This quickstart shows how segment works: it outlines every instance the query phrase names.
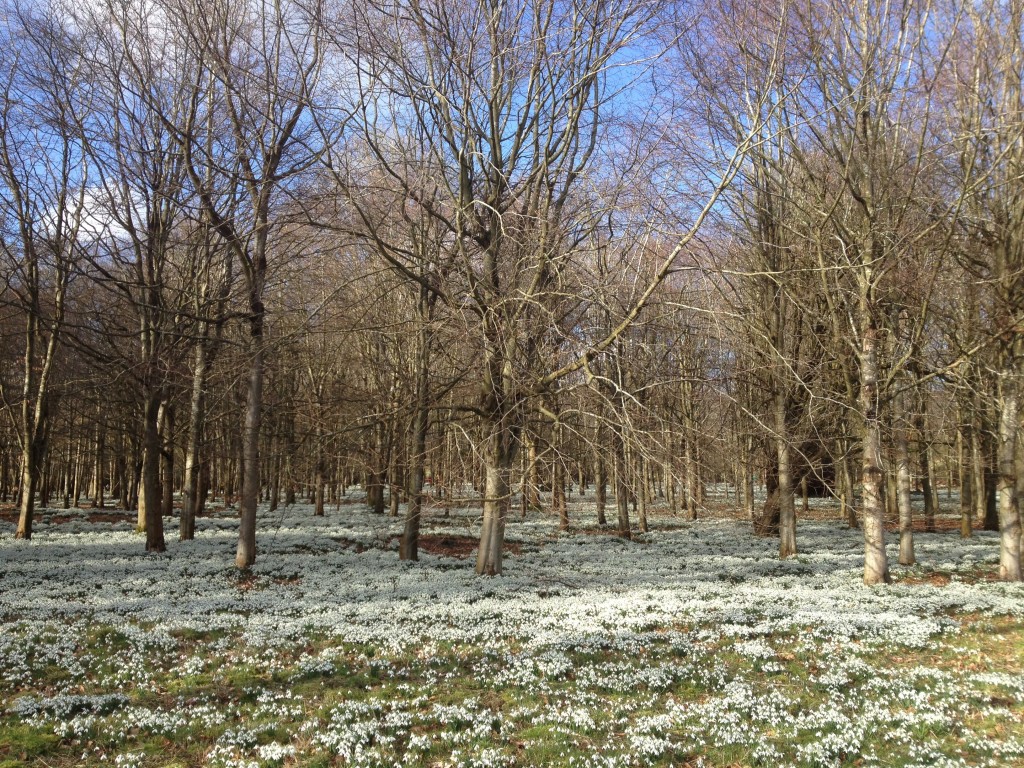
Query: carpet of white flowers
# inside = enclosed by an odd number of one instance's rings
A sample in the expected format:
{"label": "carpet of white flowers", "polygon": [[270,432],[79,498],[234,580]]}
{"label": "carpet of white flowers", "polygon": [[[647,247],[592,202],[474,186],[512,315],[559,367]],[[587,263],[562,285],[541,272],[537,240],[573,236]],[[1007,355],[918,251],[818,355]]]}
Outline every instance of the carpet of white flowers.
{"label": "carpet of white flowers", "polygon": [[[89,511],[44,510],[32,542],[13,541],[13,526],[0,522],[0,766],[536,766],[1024,766],[1024,588],[991,580],[998,547],[994,534],[918,534],[918,567],[893,567],[896,584],[871,589],[862,585],[863,546],[860,532],[833,521],[799,523],[799,557],[780,562],[775,540],[755,538],[745,521],[655,517],[655,530],[629,541],[591,531],[560,533],[555,520],[539,512],[509,521],[504,576],[477,578],[472,560],[425,552],[415,564],[397,560],[400,519],[372,515],[360,503],[345,503],[319,519],[303,504],[260,514],[258,564],[244,576],[233,568],[237,524],[230,510],[199,521],[195,542],[177,542],[174,519],[168,519],[168,552],[149,556],[130,522],[88,522]],[[478,510],[430,511],[424,534],[454,537],[476,535]],[[591,526],[594,508],[584,500],[570,508],[574,521]]]}

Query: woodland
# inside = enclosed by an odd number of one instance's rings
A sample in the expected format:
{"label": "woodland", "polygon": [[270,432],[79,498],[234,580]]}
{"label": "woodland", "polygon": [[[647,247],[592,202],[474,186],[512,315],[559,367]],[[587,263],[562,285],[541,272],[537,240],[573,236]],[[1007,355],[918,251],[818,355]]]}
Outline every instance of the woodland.
{"label": "woodland", "polygon": [[1021,392],[1024,381],[1024,0],[87,0],[4,0],[0,66],[0,765],[1024,765]]}
{"label": "woodland", "polygon": [[[0,500],[14,505],[18,538],[31,539],[36,506],[136,509],[147,552],[165,550],[164,518],[180,515],[183,541],[214,498],[239,509],[238,568],[256,562],[256,508],[310,498],[317,515],[357,483],[375,512],[405,516],[400,557],[414,560],[427,484],[436,499],[476,498],[482,510],[476,572],[501,574],[505,523],[514,510],[540,507],[542,491],[565,529],[568,491],[597,488],[596,524],[645,532],[653,503],[696,519],[709,483],[731,483],[758,533],[778,537],[780,558],[797,554],[796,498],[834,497],[850,525],[864,530],[866,584],[889,582],[885,516],[898,519],[901,564],[914,562],[911,491],[923,492],[925,528],[932,531],[939,487],[958,489],[964,537],[978,526],[999,531],[1000,579],[1021,581],[1020,399],[1024,305],[1024,29],[1020,2],[678,3],[650,0],[432,3],[101,1],[73,8],[55,1],[6,6],[0,111],[0,220],[2,224]],[[755,504],[754,485],[767,488],[767,502]]]}

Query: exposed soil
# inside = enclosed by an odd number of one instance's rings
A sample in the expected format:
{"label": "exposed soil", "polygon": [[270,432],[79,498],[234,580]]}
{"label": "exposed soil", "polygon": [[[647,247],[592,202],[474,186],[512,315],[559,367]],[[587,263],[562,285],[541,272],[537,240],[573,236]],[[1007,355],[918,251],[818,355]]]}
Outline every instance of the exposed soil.
{"label": "exposed soil", "polygon": [[[479,546],[479,539],[467,536],[445,535],[423,535],[419,537],[418,548],[423,551],[438,555],[460,558],[467,558],[475,554]],[[503,548],[504,552],[516,555],[520,554],[521,548],[519,543],[506,541]]]}

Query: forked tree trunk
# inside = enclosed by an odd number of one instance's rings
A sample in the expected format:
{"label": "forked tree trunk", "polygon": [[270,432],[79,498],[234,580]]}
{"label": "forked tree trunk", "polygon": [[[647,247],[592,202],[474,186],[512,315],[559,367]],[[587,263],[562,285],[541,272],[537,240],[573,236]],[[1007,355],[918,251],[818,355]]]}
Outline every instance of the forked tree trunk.
{"label": "forked tree trunk", "polygon": [[502,571],[504,532],[509,502],[509,485],[514,455],[512,430],[499,418],[496,423],[489,424],[490,430],[484,442],[484,476],[483,522],[475,572],[480,575],[499,575]]}

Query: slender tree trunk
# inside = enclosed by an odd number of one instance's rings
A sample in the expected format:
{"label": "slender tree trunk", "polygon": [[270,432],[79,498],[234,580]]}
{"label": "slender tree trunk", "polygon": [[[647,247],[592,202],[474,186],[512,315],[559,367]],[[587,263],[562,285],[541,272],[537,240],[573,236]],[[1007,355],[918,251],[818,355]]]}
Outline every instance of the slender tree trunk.
{"label": "slender tree trunk", "polygon": [[167,548],[165,544],[159,487],[161,443],[159,432],[159,423],[161,400],[159,390],[150,390],[147,394],[144,409],[144,433],[142,479],[142,492],[139,503],[140,510],[144,512],[147,552],[163,552]]}
{"label": "slender tree trunk", "polygon": [[929,532],[935,532],[936,528],[935,518],[936,512],[936,507],[934,495],[933,470],[931,459],[925,411],[927,404],[924,394],[920,391],[917,406],[914,415],[914,424],[918,439],[918,453],[924,501],[925,530]]}
{"label": "slender tree trunk", "polygon": [[1001,371],[999,386],[999,417],[997,457],[998,461],[998,503],[1000,534],[1000,578],[1004,581],[1022,582],[1021,545],[1021,518],[1016,496],[1016,453],[1019,427],[1018,418],[1018,390],[1013,369]]}
{"label": "slender tree trunk", "polygon": [[696,487],[697,481],[692,442],[690,438],[690,434],[687,428],[684,437],[684,471],[686,478],[686,491],[685,495],[686,505],[686,509],[691,520],[696,520],[698,516],[697,495],[697,491]]}
{"label": "slender tree trunk", "polygon": [[595,491],[597,523],[600,526],[606,526],[607,483],[606,464],[602,456],[599,455],[595,460]]}
{"label": "slender tree trunk", "polygon": [[243,457],[243,479],[241,492],[239,536],[235,560],[236,568],[247,569],[253,565],[257,556],[256,541],[256,518],[258,498],[260,487],[260,442],[262,399],[264,376],[263,324],[264,318],[263,304],[254,299],[251,323],[249,383],[244,424],[242,449]]}
{"label": "slender tree trunk", "polygon": [[637,475],[639,484],[638,503],[638,525],[641,533],[645,533],[649,531],[648,522],[648,508],[650,492],[650,482],[649,463],[646,458],[641,455],[637,460]]}
{"label": "slender tree trunk", "polygon": [[972,492],[973,488],[971,466],[969,428],[964,418],[961,418],[961,426],[957,434],[957,443],[959,462],[960,508],[961,520],[960,530],[962,538],[970,538],[973,533],[973,524],[972,520],[974,505]]}
{"label": "slender tree trunk", "polygon": [[161,462],[162,514],[169,517],[173,515],[174,473],[174,440],[175,418],[174,408],[169,399],[169,395],[165,391],[160,409],[161,455]]}
{"label": "slender tree trunk", "polygon": [[196,346],[189,416],[189,439],[186,447],[183,498],[179,534],[180,540],[193,540],[195,532],[195,521],[198,510],[200,476],[202,460],[201,455],[205,416],[205,396],[206,382],[209,366],[209,354],[207,345],[202,338]]}
{"label": "slender tree trunk", "polygon": [[526,504],[529,509],[536,510],[541,506],[539,495],[540,477],[536,438],[532,433],[524,430],[525,435],[524,440],[526,448],[527,472],[527,493]]}
{"label": "slender tree trunk", "polygon": [[618,427],[613,428],[614,440],[614,453],[615,463],[614,467],[615,491],[617,514],[617,534],[624,539],[631,539],[631,528],[629,516],[629,490],[627,476],[625,441],[621,431],[624,427]]}
{"label": "slender tree trunk", "polygon": [[101,407],[97,413],[96,437],[95,446],[94,480],[95,484],[92,507],[102,509],[105,505],[104,496],[105,474],[105,458],[106,426]]}
{"label": "slender tree trunk", "polygon": [[907,566],[914,565],[916,561],[914,552],[913,521],[911,502],[911,480],[908,432],[905,422],[906,418],[906,395],[902,393],[896,405],[898,412],[895,421],[895,445],[900,538],[899,563]]}
{"label": "slender tree trunk", "polygon": [[325,516],[325,464],[323,446],[323,434],[320,417],[320,403],[318,397],[317,406],[317,418],[314,435],[316,456],[315,456],[314,479],[315,487],[314,491],[315,499],[314,516]]}
{"label": "slender tree trunk", "polygon": [[748,520],[753,520],[754,516],[754,491],[752,458],[753,448],[752,444],[753,438],[749,436],[741,438],[742,453],[741,460],[742,486],[744,509],[745,514]]}
{"label": "slender tree trunk", "polygon": [[[425,321],[421,323],[418,337],[419,353],[415,396],[416,400],[412,423],[411,448],[409,460],[409,496],[405,518],[405,524],[399,548],[400,560],[418,560],[418,543],[421,520],[425,498],[424,489],[430,398],[429,386],[430,358],[430,331]],[[421,292],[421,307],[426,298]]]}
{"label": "slender tree trunk", "polygon": [[552,458],[552,506],[559,519],[560,530],[568,530],[569,526],[565,485],[566,481],[562,452],[562,427],[560,422],[556,420],[552,427],[552,442],[551,446]]}
{"label": "slender tree trunk", "polygon": [[786,395],[781,391],[775,395],[775,437],[778,467],[778,492],[779,510],[780,558],[784,559],[797,554],[796,535],[796,517],[792,475],[790,445],[786,420]]}

